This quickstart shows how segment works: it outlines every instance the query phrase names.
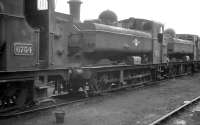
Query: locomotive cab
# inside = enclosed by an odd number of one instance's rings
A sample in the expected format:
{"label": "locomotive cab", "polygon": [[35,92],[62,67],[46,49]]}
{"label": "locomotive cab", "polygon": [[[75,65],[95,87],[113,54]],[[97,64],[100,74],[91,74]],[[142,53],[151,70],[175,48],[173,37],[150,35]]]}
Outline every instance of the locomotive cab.
{"label": "locomotive cab", "polygon": [[163,34],[164,28],[163,24],[157,22],[144,19],[130,18],[128,19],[127,19],[119,21],[119,25],[121,25],[121,27],[129,29],[136,30],[144,32],[149,33],[152,35],[152,49],[151,53],[147,54],[148,55],[150,59],[150,63],[162,63],[166,62],[167,56],[167,44],[165,40],[163,38]]}
{"label": "locomotive cab", "polygon": [[[57,91],[60,95],[60,88],[58,91],[57,86],[58,86],[62,84],[62,86],[66,91],[66,79],[67,75],[62,75],[64,74],[63,70],[67,70],[68,66],[68,60],[67,56],[68,52],[68,37],[71,32],[72,32],[73,20],[71,15],[64,14],[56,12],[55,11],[55,0],[26,0],[24,1],[25,11],[25,16],[28,23],[33,27],[40,30],[39,31],[40,37],[37,39],[39,39],[38,50],[38,64],[36,68],[37,69],[45,69],[45,70],[35,73],[35,85],[37,89],[35,90],[38,90],[36,95],[40,98],[43,97],[39,95],[50,96],[51,96],[57,93],[55,92],[50,92],[47,90],[51,90],[53,89]],[[56,72],[53,71],[56,70]],[[46,84],[49,83],[48,85]]]}
{"label": "locomotive cab", "polygon": [[38,29],[40,33],[39,41],[40,41],[38,46],[39,58],[39,63],[48,63],[43,61],[47,60],[44,58],[49,58],[47,57],[48,53],[48,46],[47,42],[48,38],[48,35],[46,31],[48,30],[48,2],[45,0],[41,1],[37,0],[32,0],[31,2],[28,0],[24,0],[24,12],[27,22],[33,27]]}
{"label": "locomotive cab", "polygon": [[30,0],[25,0],[25,15],[28,22],[32,27],[37,28],[40,30],[39,47],[38,45],[39,51],[39,64],[40,68],[56,68],[65,67],[67,64],[67,57],[68,49],[67,50],[68,43],[67,45],[68,40],[68,36],[72,31],[72,17],[73,16],[56,12],[55,11],[55,5],[54,0],[32,0],[30,3]]}

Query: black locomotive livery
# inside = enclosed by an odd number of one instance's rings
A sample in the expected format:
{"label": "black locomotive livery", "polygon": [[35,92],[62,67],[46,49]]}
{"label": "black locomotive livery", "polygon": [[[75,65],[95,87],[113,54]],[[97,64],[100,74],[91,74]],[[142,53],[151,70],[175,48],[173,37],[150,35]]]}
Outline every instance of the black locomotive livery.
{"label": "black locomotive livery", "polygon": [[179,75],[191,74],[200,70],[200,40],[197,35],[187,34],[177,34],[171,29],[165,30],[163,24],[151,20],[132,18],[118,21],[116,14],[109,10],[104,11],[100,14],[99,19],[89,20],[82,22],[80,20],[80,6],[82,2],[78,0],[72,0],[68,1],[70,8],[70,15],[55,12],[55,0],[0,0],[0,112],[5,112],[14,109],[32,105],[39,101],[58,95],[73,93],[82,93],[86,96],[88,96],[127,86],[131,86],[138,85],[145,82],[159,80],[173,77]]}

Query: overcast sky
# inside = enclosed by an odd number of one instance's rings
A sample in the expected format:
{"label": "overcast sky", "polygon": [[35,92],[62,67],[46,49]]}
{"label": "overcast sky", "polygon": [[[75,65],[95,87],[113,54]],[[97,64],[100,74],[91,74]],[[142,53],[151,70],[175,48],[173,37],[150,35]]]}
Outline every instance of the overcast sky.
{"label": "overcast sky", "polygon": [[[164,24],[166,28],[174,28],[177,34],[178,33],[187,33],[200,35],[200,1],[198,0],[82,0],[83,4],[81,6],[81,20],[93,19],[97,19],[100,13],[103,11],[108,9],[114,11],[117,15],[119,20],[124,19],[131,17],[148,19],[160,22]],[[68,0],[56,0],[56,11],[67,13],[69,13],[69,7],[67,3]]]}

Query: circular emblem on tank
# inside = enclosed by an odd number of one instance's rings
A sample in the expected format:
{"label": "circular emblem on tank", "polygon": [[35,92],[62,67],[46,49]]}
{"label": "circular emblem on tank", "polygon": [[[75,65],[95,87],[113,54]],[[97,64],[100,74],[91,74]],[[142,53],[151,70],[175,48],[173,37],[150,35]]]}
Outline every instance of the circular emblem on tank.
{"label": "circular emblem on tank", "polygon": [[137,39],[135,38],[132,42],[133,45],[138,46],[141,42]]}

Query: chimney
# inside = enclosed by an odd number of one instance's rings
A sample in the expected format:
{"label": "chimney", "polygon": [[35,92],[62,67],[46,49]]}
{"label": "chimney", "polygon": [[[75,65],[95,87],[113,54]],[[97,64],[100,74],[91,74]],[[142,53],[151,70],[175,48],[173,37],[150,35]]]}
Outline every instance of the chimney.
{"label": "chimney", "polygon": [[70,15],[74,16],[73,17],[73,21],[76,23],[79,23],[80,21],[80,5],[83,3],[79,0],[69,0],[68,3],[70,7]]}

